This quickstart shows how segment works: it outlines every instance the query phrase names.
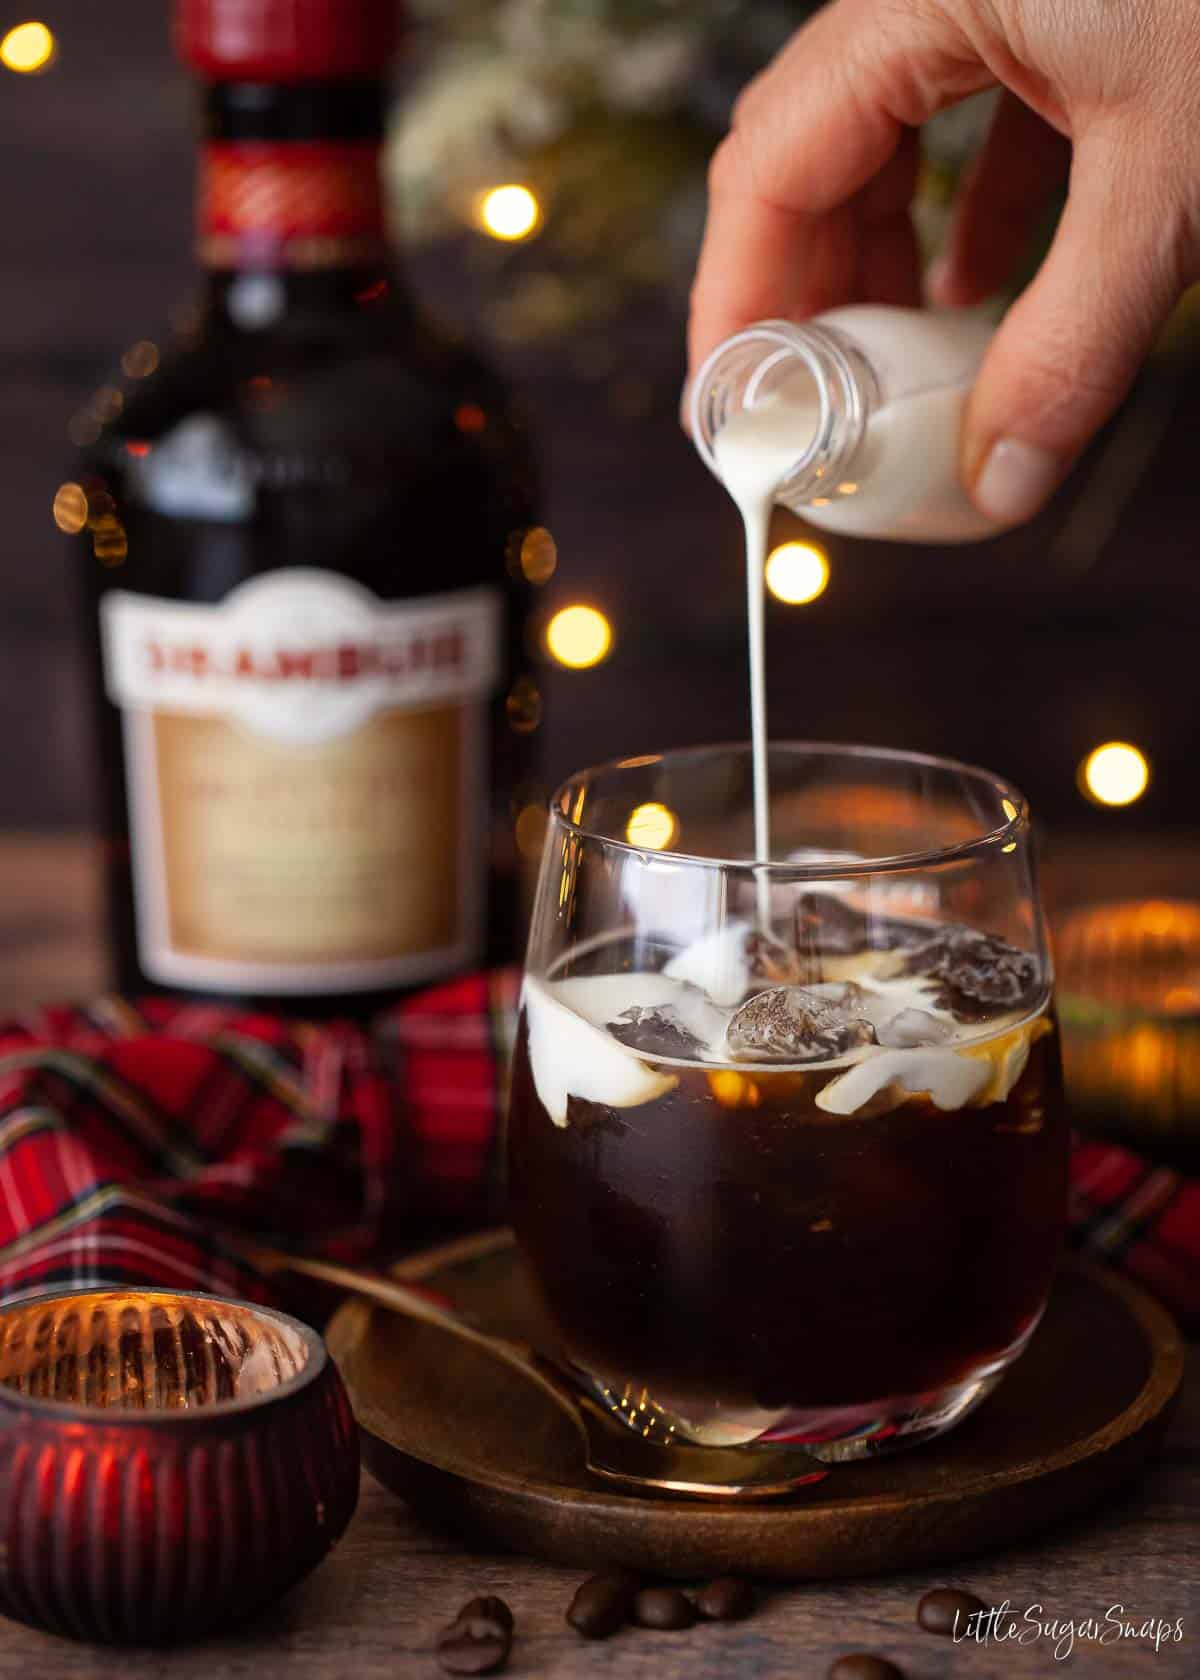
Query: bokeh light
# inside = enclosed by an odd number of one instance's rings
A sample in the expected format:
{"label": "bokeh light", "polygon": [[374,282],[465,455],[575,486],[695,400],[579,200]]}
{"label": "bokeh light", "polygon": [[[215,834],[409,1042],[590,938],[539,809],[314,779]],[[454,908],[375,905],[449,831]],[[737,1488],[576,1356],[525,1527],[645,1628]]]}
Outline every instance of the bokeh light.
{"label": "bokeh light", "polygon": [[1098,804],[1111,807],[1127,806],[1140,798],[1150,782],[1150,766],[1144,754],[1135,746],[1127,742],[1113,741],[1095,747],[1082,763],[1079,772],[1080,784],[1086,795]]}
{"label": "bokeh light", "polygon": [[[1004,797],[1001,802],[1003,812],[1008,822],[1015,822],[1018,816],[1018,809],[1014,802]],[[1001,849],[1002,853],[1008,854],[1014,852],[1018,846],[1016,840],[1006,843]]]}
{"label": "bokeh light", "polygon": [[87,495],[82,486],[74,482],[68,482],[59,487],[53,502],[53,518],[58,529],[68,534],[78,534],[88,522],[89,512]]}
{"label": "bokeh light", "polygon": [[515,820],[515,837],[517,848],[521,856],[527,859],[536,860],[541,856],[549,815],[544,804],[529,803],[522,807]]}
{"label": "bokeh light", "polygon": [[94,557],[104,566],[117,566],[125,561],[128,551],[128,541],[124,526],[114,514],[106,514],[97,519],[93,518],[89,523],[92,531]]}
{"label": "bokeh light", "polygon": [[574,669],[584,669],[600,663],[607,656],[612,644],[612,631],[608,619],[598,609],[577,603],[559,610],[550,620],[546,633],[546,642],[550,655],[561,665]]}
{"label": "bokeh light", "polygon": [[520,676],[514,683],[506,699],[506,712],[510,728],[517,734],[529,734],[536,730],[542,719],[542,699],[536,683],[527,676]]}
{"label": "bokeh light", "polygon": [[68,424],[67,431],[69,440],[78,447],[88,447],[99,439],[102,428],[101,423],[89,409],[84,409],[74,414]]}
{"label": "bokeh light", "polygon": [[663,850],[672,844],[678,832],[678,823],[676,815],[670,808],[659,802],[649,802],[638,805],[632,812],[626,826],[626,837],[631,845],[651,850]]}
{"label": "bokeh light", "polygon": [[768,556],[765,573],[767,589],[781,602],[791,605],[811,602],[823,593],[829,581],[829,563],[823,551],[811,543],[791,541],[776,546]]}
{"label": "bokeh light", "polygon": [[124,406],[124,395],[117,386],[107,385],[100,388],[95,392],[88,405],[95,416],[101,421],[107,423],[120,415]]}
{"label": "bokeh light", "polygon": [[122,371],[130,378],[144,378],[156,371],[160,360],[160,354],[156,344],[148,340],[142,340],[127,349],[121,359]]}
{"label": "bokeh light", "polygon": [[487,420],[485,411],[476,403],[468,402],[462,404],[455,410],[454,421],[456,428],[461,432],[468,435],[481,433],[486,428]]}
{"label": "bokeh light", "polygon": [[535,194],[525,185],[510,183],[495,187],[480,197],[477,208],[478,221],[482,229],[496,239],[513,242],[526,239],[536,231],[541,222],[541,209]]}
{"label": "bokeh light", "polygon": [[522,537],[519,553],[519,564],[521,572],[528,581],[536,585],[543,585],[553,576],[557,565],[557,549],[555,540],[548,529],[539,526],[528,529]]}
{"label": "bokeh light", "polygon": [[33,74],[48,68],[56,55],[56,39],[44,23],[29,21],[17,25],[7,31],[0,40],[0,62],[9,70],[19,74]]}

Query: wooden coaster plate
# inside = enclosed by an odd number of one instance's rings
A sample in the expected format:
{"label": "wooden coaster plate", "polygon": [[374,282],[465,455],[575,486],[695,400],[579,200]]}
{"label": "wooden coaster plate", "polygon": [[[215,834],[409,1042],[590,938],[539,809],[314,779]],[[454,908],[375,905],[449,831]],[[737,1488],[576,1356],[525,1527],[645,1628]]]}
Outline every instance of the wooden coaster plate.
{"label": "wooden coaster plate", "polygon": [[[1161,1435],[1184,1368],[1181,1337],[1168,1314],[1140,1290],[1109,1271],[1069,1261],[1061,1271],[1042,1323],[1025,1354],[993,1395],[960,1426],[935,1442],[873,1462],[833,1467],[826,1479],[788,1501],[758,1505],[722,1505],[614,1492],[587,1477],[577,1435],[568,1420],[529,1382],[444,1333],[356,1300],[344,1304],[330,1324],[326,1339],[349,1387],[370,1468],[429,1520],[486,1547],[514,1550],[585,1568],[619,1565],[683,1577],[733,1572],[780,1579],[826,1578],[878,1573],[955,1559],[1008,1543],[1093,1504],[1138,1473]],[[536,1311],[510,1234],[495,1231],[420,1255],[395,1268],[398,1276],[436,1289],[490,1330],[535,1340]]]}

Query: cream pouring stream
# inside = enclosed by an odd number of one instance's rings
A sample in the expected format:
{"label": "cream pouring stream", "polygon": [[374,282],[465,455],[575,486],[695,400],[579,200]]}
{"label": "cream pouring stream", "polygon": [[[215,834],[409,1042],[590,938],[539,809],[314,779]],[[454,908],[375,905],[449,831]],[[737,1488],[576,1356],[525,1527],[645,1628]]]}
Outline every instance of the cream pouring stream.
{"label": "cream pouring stream", "polygon": [[[766,558],[771,509],[780,498],[816,525],[853,534],[913,542],[963,542],[991,535],[999,528],[979,514],[960,483],[957,467],[958,436],[965,403],[993,330],[990,322],[971,312],[948,314],[865,306],[835,310],[802,328],[766,322],[718,348],[700,373],[694,421],[705,411],[703,381],[722,378],[721,368],[737,345],[764,339],[761,388],[753,378],[710,437],[697,441],[740,512],[745,529],[755,860],[763,864],[771,858],[764,635]],[[786,352],[788,332],[816,343],[833,342],[841,387],[819,386],[814,357]],[[797,477],[821,431],[828,449],[831,415],[847,440],[840,459],[834,451],[815,472],[807,493],[797,495]],[[768,881],[759,873],[759,921],[767,926]]]}
{"label": "cream pouring stream", "polygon": [[[723,483],[742,516],[745,534],[753,788],[754,849],[757,862],[770,860],[770,828],[765,656],[765,566],[770,519],[778,487],[791,470],[797,455],[797,438],[805,439],[813,425],[812,402],[790,402],[776,397],[734,416],[717,436],[714,451]],[[760,922],[767,927],[769,888],[765,875],[758,876]]]}

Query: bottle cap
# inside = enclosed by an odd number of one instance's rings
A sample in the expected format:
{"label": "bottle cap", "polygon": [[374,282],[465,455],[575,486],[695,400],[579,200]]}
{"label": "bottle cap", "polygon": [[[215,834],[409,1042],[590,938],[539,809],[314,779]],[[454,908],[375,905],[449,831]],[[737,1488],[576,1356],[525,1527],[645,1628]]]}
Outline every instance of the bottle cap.
{"label": "bottle cap", "polygon": [[180,58],[207,80],[294,83],[380,75],[386,72],[396,46],[398,33],[397,0],[177,0],[176,40]]}

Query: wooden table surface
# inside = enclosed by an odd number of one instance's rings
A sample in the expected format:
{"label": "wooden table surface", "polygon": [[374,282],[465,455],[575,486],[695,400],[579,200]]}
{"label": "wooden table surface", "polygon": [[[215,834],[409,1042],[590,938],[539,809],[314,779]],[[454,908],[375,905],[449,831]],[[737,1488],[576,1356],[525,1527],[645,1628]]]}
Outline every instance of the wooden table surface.
{"label": "wooden table surface", "polygon": [[[578,1573],[514,1558],[473,1554],[417,1526],[398,1500],[365,1475],[360,1508],[344,1540],[327,1562],[270,1613],[236,1634],[177,1652],[114,1653],[61,1641],[0,1622],[0,1680],[99,1680],[116,1669],[130,1680],[211,1680],[217,1675],[272,1680],[373,1680],[439,1674],[432,1648],[437,1631],[476,1592],[500,1592],[514,1609],[518,1634],[507,1673],[575,1680],[616,1673],[643,1680],[818,1680],[838,1654],[865,1649],[888,1655],[914,1680],[1011,1680],[1069,1672],[1094,1680],[1143,1675],[1161,1680],[1194,1680],[1200,1673],[1200,1349],[1194,1349],[1180,1406],[1161,1456],[1136,1487],[1102,1509],[1029,1543],[951,1569],[857,1582],[806,1585],[764,1593],[756,1616],[742,1624],[670,1633],[628,1631],[603,1644],[585,1645],[563,1622]],[[9,1005],[89,990],[104,974],[96,931],[96,884],[86,844],[70,838],[0,838],[0,1002]],[[948,1582],[971,1590],[991,1606],[1009,1605],[1025,1627],[1024,1643],[954,1644],[916,1629],[913,1610],[922,1591]],[[1124,1606],[1128,1622],[1183,1623],[1183,1641],[1122,1638],[1101,1644],[1078,1633],[1065,1661],[1053,1635],[1033,1636],[1040,1624],[1101,1621],[1112,1606]],[[1184,837],[1155,851],[1150,891],[1200,891],[1188,878],[1197,855],[1193,839]],[[1062,901],[1078,895],[1080,851],[1064,842],[1051,850],[1049,895]],[[1122,895],[1123,854],[1115,847],[1111,860],[1114,897]],[[1092,848],[1086,873],[1094,893],[1102,880]]]}

